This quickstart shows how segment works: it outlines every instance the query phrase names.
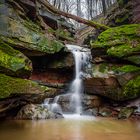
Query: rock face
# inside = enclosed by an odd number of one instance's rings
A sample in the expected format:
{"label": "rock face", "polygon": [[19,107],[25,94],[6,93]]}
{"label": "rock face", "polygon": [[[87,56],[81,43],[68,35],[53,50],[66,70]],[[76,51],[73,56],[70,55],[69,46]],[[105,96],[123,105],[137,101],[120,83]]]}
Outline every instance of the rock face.
{"label": "rock face", "polygon": [[[24,8],[20,7],[20,0],[19,3],[15,2],[13,2],[13,4],[15,7],[11,7],[11,5],[10,4],[5,2],[6,3],[1,4],[1,9],[2,9],[7,12],[5,12],[5,13],[1,11],[1,26],[2,24],[5,28],[1,30],[0,34],[0,38],[7,43],[16,48],[26,52],[28,51],[29,53],[32,49],[32,53],[35,52],[34,55],[42,55],[46,53],[54,53],[58,52],[63,49],[64,49],[64,45],[58,41],[57,41],[53,38],[51,39],[48,35],[48,37],[46,36],[41,28],[41,26],[38,26],[38,25],[27,18],[21,18],[21,13],[22,11],[22,16],[27,16],[23,14],[25,14]],[[14,8],[18,5],[19,5],[20,8],[18,10],[14,10]]]}
{"label": "rock face", "polygon": [[13,48],[6,44],[0,40],[0,57],[1,55],[0,60],[0,72],[2,73],[6,73],[4,74],[20,77],[29,77],[31,73],[32,69],[32,64],[31,62],[25,55],[18,51],[13,49]]}
{"label": "rock face", "polygon": [[138,0],[117,0],[118,4],[118,6],[116,2],[114,5],[115,6],[111,6],[113,7],[109,9],[107,13],[106,20],[107,25],[112,26],[118,26],[130,23],[132,24],[133,23],[140,23],[140,1]]}
{"label": "rock face", "polygon": [[[38,1],[30,0],[13,0],[15,1],[7,0],[0,0],[0,118],[15,117],[20,108],[30,103],[37,104],[43,102],[45,98],[52,97],[61,92],[57,87],[63,85],[63,83],[68,81],[69,78],[72,74],[73,62],[73,58],[66,48],[64,44],[65,41],[73,41],[74,29],[67,21],[59,16],[52,13],[46,8]],[[37,114],[35,117],[36,119],[40,119],[42,115]],[[32,106],[36,112],[38,107]],[[43,108],[46,115],[50,113],[45,111],[44,107]],[[29,80],[23,78],[31,78]],[[70,72],[66,69],[71,69]],[[38,81],[38,83],[33,81],[32,80]],[[54,85],[52,86],[53,81]],[[47,87],[50,86],[51,88]]]}
{"label": "rock face", "polygon": [[17,78],[12,77],[4,75],[5,74],[0,74],[0,99],[8,97],[12,95],[28,94],[41,94],[47,92],[48,89],[49,91],[49,88],[47,87],[38,85],[37,83],[29,80]]}
{"label": "rock face", "polygon": [[[140,29],[140,25],[138,24],[132,24],[128,25],[125,25],[117,27],[111,28],[103,32],[99,35],[97,40],[92,43],[91,42],[93,61],[93,67],[92,69],[93,77],[85,80],[85,91],[90,94],[95,94],[99,95],[118,101],[123,101],[132,99],[136,98],[140,96],[140,91],[139,78],[140,70],[139,63],[140,41],[139,37]],[[130,58],[134,58],[132,59],[130,61]]]}
{"label": "rock face", "polygon": [[45,107],[44,107],[41,105],[29,104],[27,105],[22,108],[21,109],[18,113],[16,117],[16,119],[23,119],[21,120],[25,119],[32,120],[49,119],[53,119],[62,118],[64,117],[60,114],[57,114],[50,111]]}
{"label": "rock face", "polygon": [[[91,115],[95,115],[95,112],[97,112],[96,110],[101,106],[102,102],[101,98],[95,95],[91,95],[83,94],[81,96],[81,101],[83,112],[83,114],[86,114],[87,113]],[[72,95],[70,94],[63,94],[65,95],[61,95],[57,98],[56,96],[57,100],[57,102],[61,107],[62,111],[65,113],[71,113],[75,111],[75,109],[73,105],[72,106],[71,101]]]}
{"label": "rock face", "polygon": [[93,49],[99,49],[104,50],[105,54],[109,55],[108,56],[121,58],[124,57],[124,59],[127,59],[127,56],[131,56],[135,54],[139,53],[140,49],[140,38],[139,40],[140,32],[140,25],[138,24],[132,24],[128,25],[125,25],[118,27],[111,28],[105,31],[99,35],[98,40],[93,43],[91,43],[91,45]]}

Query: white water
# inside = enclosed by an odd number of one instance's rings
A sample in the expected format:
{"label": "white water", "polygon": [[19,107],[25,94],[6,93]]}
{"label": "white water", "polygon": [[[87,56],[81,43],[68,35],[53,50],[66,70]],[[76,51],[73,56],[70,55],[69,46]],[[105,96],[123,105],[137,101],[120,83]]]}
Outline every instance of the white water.
{"label": "white water", "polygon": [[79,116],[82,112],[81,93],[82,95],[83,93],[83,81],[82,79],[83,77],[86,73],[86,69],[90,63],[89,62],[91,58],[91,55],[89,50],[87,49],[82,48],[76,45],[66,45],[67,47],[73,54],[75,62],[75,77],[70,87],[68,94],[72,94],[71,101],[70,100],[70,105],[73,109],[74,107],[74,112],[75,114],[79,114]]}
{"label": "white water", "polygon": [[[69,115],[64,115],[65,118],[73,118],[71,117],[78,118],[83,118],[79,115],[82,113],[82,107],[81,96],[83,93],[83,79],[84,77],[88,77],[91,75],[86,71],[92,66],[90,65],[91,55],[90,50],[76,45],[66,45],[66,46],[72,53],[74,57],[75,65],[75,74],[74,79],[71,84],[67,93],[66,93],[67,95],[71,94],[72,95],[70,101],[70,109],[71,107],[73,111],[74,112]],[[60,96],[56,96],[52,104],[50,104],[48,100],[45,101],[45,105],[54,112],[62,112],[61,106],[58,103],[58,101]]]}

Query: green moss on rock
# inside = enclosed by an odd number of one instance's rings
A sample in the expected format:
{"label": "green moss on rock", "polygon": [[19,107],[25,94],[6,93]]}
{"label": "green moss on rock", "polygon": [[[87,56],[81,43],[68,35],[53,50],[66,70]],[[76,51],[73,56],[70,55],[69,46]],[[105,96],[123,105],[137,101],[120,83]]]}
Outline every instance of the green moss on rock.
{"label": "green moss on rock", "polygon": [[127,57],[125,59],[135,64],[140,65],[140,55],[135,55]]}
{"label": "green moss on rock", "polygon": [[0,74],[0,98],[6,98],[14,94],[14,95],[23,94],[36,94],[43,93],[49,89],[49,88],[42,86],[39,85],[35,82],[29,80],[19,79],[21,78],[16,78],[4,75],[5,74]]}
{"label": "green moss on rock", "polygon": [[18,51],[13,49],[13,48],[8,45],[0,40],[0,72],[5,73],[8,75],[11,75],[20,77],[25,76],[25,77],[30,75],[32,70],[32,67],[31,62],[28,58]]}
{"label": "green moss on rock", "polygon": [[127,99],[132,99],[140,96],[140,76],[136,77],[136,78],[131,80],[123,87],[123,91],[122,95],[124,95],[122,97],[126,99],[129,98]]}
{"label": "green moss on rock", "polygon": [[[45,34],[45,33],[41,28],[40,26],[35,23],[34,23],[28,19],[24,19],[20,18],[16,12],[11,8],[9,8],[7,9],[11,12],[6,18],[6,23],[3,24],[7,24],[7,30],[3,31],[5,32],[0,32],[0,37],[1,39],[14,47],[18,47],[17,48],[22,50],[26,49],[26,50],[39,52],[51,54],[56,53],[60,51],[65,47],[61,42],[56,40],[55,38],[51,38],[50,36]],[[2,17],[5,19],[5,16]],[[2,21],[3,23],[3,20]]]}
{"label": "green moss on rock", "polygon": [[140,71],[140,67],[135,66],[131,65],[123,65],[125,66],[118,67],[114,69],[115,72],[119,72],[124,73],[133,72]]}
{"label": "green moss on rock", "polygon": [[[127,77],[131,78],[129,77],[133,77],[133,75],[136,76],[140,73],[140,67],[133,65],[122,64],[106,63],[102,63],[94,65],[93,64],[92,71],[92,76],[95,77],[106,78],[111,76],[116,77],[120,79],[122,79],[123,77],[123,75],[130,75]],[[124,80],[120,80],[124,83],[121,85],[123,85],[127,82],[127,78],[123,78],[125,79]],[[120,81],[119,79],[118,81]]]}
{"label": "green moss on rock", "polygon": [[137,52],[140,51],[140,37],[139,39],[140,31],[140,24],[131,24],[129,25],[125,25],[117,27],[111,28],[105,31],[100,34],[97,41],[91,43],[91,47],[94,49],[95,48],[104,48],[106,49],[106,53],[111,56],[118,57],[122,57],[127,56],[129,55]]}

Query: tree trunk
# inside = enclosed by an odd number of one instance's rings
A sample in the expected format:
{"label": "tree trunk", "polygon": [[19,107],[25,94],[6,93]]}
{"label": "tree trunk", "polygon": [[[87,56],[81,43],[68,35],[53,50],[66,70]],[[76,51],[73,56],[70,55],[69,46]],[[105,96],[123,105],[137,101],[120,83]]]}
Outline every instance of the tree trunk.
{"label": "tree trunk", "polygon": [[70,18],[80,23],[87,24],[85,25],[91,26],[97,29],[105,31],[103,30],[105,30],[109,28],[108,26],[101,24],[88,20],[82,18],[68,13],[61,11],[57,9],[47,1],[45,0],[39,0],[47,9],[56,14],[61,15],[67,18]]}

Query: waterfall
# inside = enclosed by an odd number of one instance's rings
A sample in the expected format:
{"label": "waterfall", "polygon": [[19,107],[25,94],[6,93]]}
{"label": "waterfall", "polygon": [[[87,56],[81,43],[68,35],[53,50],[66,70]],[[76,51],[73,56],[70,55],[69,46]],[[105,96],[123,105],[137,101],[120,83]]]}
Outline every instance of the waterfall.
{"label": "waterfall", "polygon": [[[72,112],[77,115],[78,115],[82,114],[82,103],[81,99],[83,92],[84,87],[83,82],[83,78],[91,76],[90,75],[89,70],[91,69],[91,65],[90,63],[91,57],[91,53],[89,49],[80,47],[81,46],[73,45],[66,45],[66,46],[70,52],[71,51],[73,55],[75,63],[75,74],[74,79],[70,85],[70,86],[67,93],[66,92],[65,96],[70,95],[70,101],[69,106],[70,110],[74,110]],[[62,112],[61,107],[58,102],[61,96],[60,94],[60,96],[56,96],[53,102],[53,103],[50,104],[47,98],[45,101],[45,105],[51,109],[53,111],[57,112]],[[64,111],[63,113],[65,113]]]}
{"label": "waterfall", "polygon": [[91,57],[90,50],[88,49],[82,48],[76,45],[67,45],[67,47],[72,53],[74,57],[75,63],[75,77],[69,89],[69,90],[68,94],[72,94],[70,102],[70,107],[74,108],[74,113],[79,114],[83,113],[82,112],[82,109],[81,96],[83,93],[83,78],[86,74],[86,69],[90,67],[90,61]]}

